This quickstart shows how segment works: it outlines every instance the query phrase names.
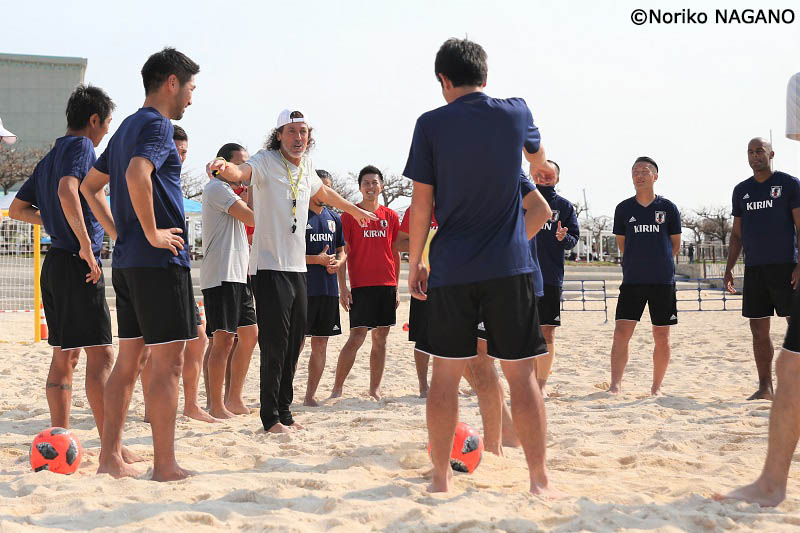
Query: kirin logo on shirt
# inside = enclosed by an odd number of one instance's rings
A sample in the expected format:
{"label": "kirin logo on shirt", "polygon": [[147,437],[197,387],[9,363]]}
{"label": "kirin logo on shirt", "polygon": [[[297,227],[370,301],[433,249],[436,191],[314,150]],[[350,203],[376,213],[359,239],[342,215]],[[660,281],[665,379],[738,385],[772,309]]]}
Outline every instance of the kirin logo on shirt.
{"label": "kirin logo on shirt", "polygon": [[559,211],[557,210],[553,210],[551,215],[550,220],[552,222],[557,222],[559,218]]}
{"label": "kirin logo on shirt", "polygon": [[328,220],[327,222],[329,231],[333,233],[334,233],[336,228],[335,221],[331,220]]}
{"label": "kirin logo on shirt", "polygon": [[663,211],[656,211],[655,214],[655,221],[659,224],[661,224],[665,222],[666,217],[666,213]]}
{"label": "kirin logo on shirt", "polygon": [[780,197],[782,192],[782,186],[773,186],[771,187],[770,196],[771,198],[776,199]]}

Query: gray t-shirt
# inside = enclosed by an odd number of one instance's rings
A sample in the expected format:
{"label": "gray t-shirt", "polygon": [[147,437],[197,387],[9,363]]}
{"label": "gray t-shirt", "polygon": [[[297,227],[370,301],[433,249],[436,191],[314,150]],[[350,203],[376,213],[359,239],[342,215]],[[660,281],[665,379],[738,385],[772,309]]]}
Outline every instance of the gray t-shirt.
{"label": "gray t-shirt", "polygon": [[201,288],[206,289],[219,286],[224,282],[246,283],[247,279],[249,255],[249,247],[245,227],[243,223],[228,213],[229,208],[241,198],[234,193],[230,185],[213,177],[204,188],[202,196],[202,235],[204,256],[201,271],[200,280]]}

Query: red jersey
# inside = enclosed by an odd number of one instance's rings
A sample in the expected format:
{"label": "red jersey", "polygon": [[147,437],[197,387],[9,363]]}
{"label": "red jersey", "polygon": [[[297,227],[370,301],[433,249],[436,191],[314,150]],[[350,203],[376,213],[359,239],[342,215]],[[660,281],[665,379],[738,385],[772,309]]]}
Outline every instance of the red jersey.
{"label": "red jersey", "polygon": [[[399,231],[406,233],[410,233],[410,218],[411,206],[409,206],[405,212],[400,226]],[[430,230],[435,230],[438,228],[438,224],[432,212],[431,216],[432,217]]]}
{"label": "red jersey", "polygon": [[341,217],[344,237],[347,247],[347,265],[351,288],[370,286],[397,286],[397,282],[392,245],[396,240],[400,224],[398,215],[390,208],[380,205],[374,214],[378,217],[377,221],[367,221],[363,227],[348,213],[343,213]]}

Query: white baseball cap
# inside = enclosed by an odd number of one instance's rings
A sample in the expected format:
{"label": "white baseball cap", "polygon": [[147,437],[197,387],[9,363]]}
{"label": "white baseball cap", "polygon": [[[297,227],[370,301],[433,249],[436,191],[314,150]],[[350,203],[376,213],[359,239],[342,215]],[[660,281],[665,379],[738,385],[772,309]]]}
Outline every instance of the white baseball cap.
{"label": "white baseball cap", "polygon": [[4,142],[8,144],[13,144],[17,141],[17,136],[13,133],[3,127],[2,120],[0,118],[0,141]]}
{"label": "white baseball cap", "polygon": [[308,120],[307,117],[302,117],[292,118],[291,115],[292,111],[285,109],[278,115],[277,124],[276,128],[280,128],[285,125],[291,123],[304,123],[308,124]]}
{"label": "white baseball cap", "polygon": [[800,141],[800,73],[797,73],[790,79],[787,90],[787,109],[786,132],[787,138]]}

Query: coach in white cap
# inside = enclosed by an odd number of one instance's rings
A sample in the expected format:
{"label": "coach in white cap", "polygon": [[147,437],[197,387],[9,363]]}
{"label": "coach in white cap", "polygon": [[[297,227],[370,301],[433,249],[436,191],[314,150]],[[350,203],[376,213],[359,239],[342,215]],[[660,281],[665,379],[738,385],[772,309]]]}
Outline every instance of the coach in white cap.
{"label": "coach in white cap", "polygon": [[13,144],[17,141],[17,136],[8,130],[4,128],[2,123],[2,119],[0,119],[0,141],[4,142],[7,144]]}
{"label": "coach in white cap", "polygon": [[261,418],[265,431],[281,433],[300,427],[293,419],[290,409],[293,397],[293,377],[305,333],[307,301],[305,242],[305,232],[310,198],[345,211],[361,222],[377,219],[374,215],[357,207],[323,184],[317,175],[307,150],[313,146],[312,130],[302,112],[285,110],[279,114],[276,128],[271,133],[265,149],[258,152],[241,166],[216,160],[208,164],[207,170],[228,182],[249,183],[255,216],[255,230],[249,268],[256,303],[261,359],[260,384]]}

